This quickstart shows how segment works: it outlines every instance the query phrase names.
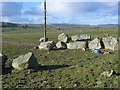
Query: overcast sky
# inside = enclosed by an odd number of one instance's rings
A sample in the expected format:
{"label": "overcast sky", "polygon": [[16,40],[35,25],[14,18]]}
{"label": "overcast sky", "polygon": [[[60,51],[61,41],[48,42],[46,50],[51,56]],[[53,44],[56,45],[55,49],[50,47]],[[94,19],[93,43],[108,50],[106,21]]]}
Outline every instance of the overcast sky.
{"label": "overcast sky", "polygon": [[[88,24],[92,25],[105,24],[117,24],[118,22],[118,3],[116,2],[59,2],[55,1],[53,2],[47,2],[47,23],[61,23],[78,24]],[[5,21],[3,22],[8,22],[25,23],[43,23],[43,2],[4,2],[0,3],[1,8],[0,9],[2,9],[2,13],[0,13],[0,20]]]}

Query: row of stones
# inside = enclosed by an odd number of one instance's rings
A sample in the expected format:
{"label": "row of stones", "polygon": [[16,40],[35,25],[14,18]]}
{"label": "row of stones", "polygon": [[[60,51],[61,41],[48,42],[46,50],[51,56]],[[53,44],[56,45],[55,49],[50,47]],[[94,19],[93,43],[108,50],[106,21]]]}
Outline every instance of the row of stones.
{"label": "row of stones", "polygon": [[114,50],[118,50],[118,39],[111,36],[107,36],[102,38],[98,38],[98,37],[92,40],[91,41],[91,36],[86,34],[80,35],[76,35],[69,37],[65,33],[61,33],[63,34],[58,35],[58,42],[56,43],[53,41],[42,42],[44,38],[41,38],[39,41],[41,42],[39,46],[37,47],[40,49],[47,49],[49,50],[58,48],[56,49],[87,49],[85,48],[94,49],[102,49],[100,48]]}

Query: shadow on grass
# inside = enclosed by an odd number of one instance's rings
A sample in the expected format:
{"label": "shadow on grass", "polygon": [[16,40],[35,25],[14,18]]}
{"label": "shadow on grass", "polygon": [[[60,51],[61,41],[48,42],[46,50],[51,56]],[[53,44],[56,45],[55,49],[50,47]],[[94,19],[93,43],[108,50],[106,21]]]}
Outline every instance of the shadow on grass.
{"label": "shadow on grass", "polygon": [[2,74],[4,75],[12,72],[13,68],[9,67],[3,67],[2,70]]}
{"label": "shadow on grass", "polygon": [[[69,65],[43,65],[45,66],[40,66],[37,68],[28,68],[30,69],[34,69],[32,70],[36,72],[37,71],[51,70],[59,69],[62,68],[69,67]],[[13,69],[12,67],[5,67],[3,68],[2,69],[2,73],[3,75],[11,73]]]}
{"label": "shadow on grass", "polygon": [[51,70],[58,69],[62,68],[69,67],[69,65],[44,65],[46,66],[41,66],[36,70],[42,70],[40,71],[45,70]]}

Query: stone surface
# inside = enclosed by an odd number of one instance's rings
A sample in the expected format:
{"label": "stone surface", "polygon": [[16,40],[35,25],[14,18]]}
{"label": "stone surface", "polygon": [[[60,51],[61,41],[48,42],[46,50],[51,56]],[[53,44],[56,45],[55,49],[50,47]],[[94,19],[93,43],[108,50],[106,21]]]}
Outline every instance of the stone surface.
{"label": "stone surface", "polygon": [[40,42],[44,42],[45,39],[43,37],[39,39]]}
{"label": "stone surface", "polygon": [[109,70],[111,71],[106,71],[102,73],[101,72],[101,76],[111,77],[113,73],[113,70]]}
{"label": "stone surface", "polygon": [[34,69],[39,67],[39,65],[36,58],[32,52],[30,52],[24,55],[21,55],[17,58],[13,60],[12,65],[13,68],[20,70],[22,70],[30,68],[30,69]]}
{"label": "stone surface", "polygon": [[39,46],[38,45],[39,49],[50,50],[54,49],[55,45],[54,41],[49,41],[45,42],[41,42]]}
{"label": "stone surface", "polygon": [[118,42],[117,38],[113,38],[112,36],[110,36],[102,38],[103,43],[105,47],[105,49],[114,50],[118,50]]}
{"label": "stone surface", "polygon": [[91,36],[86,34],[81,34],[83,35],[77,35],[71,36],[71,40],[73,41],[77,41],[86,40],[90,40],[91,38]]}
{"label": "stone surface", "polygon": [[58,40],[66,43],[67,42],[69,42],[70,38],[68,37],[69,36],[64,33],[58,35]]}
{"label": "stone surface", "polygon": [[82,42],[77,41],[75,42],[73,42],[67,43],[67,49],[83,49],[84,47],[84,50],[87,46],[87,42],[83,41],[85,42],[81,41]]}
{"label": "stone surface", "polygon": [[[43,37],[39,39],[40,42],[44,42],[45,40],[45,38]],[[48,38],[46,38],[46,41],[48,41]]]}
{"label": "stone surface", "polygon": [[111,54],[113,52],[105,52],[102,54]]}
{"label": "stone surface", "polygon": [[91,50],[96,49],[101,49],[102,48],[101,44],[101,40],[98,38],[96,38],[90,42],[89,43],[89,49],[93,49]]}
{"label": "stone surface", "polygon": [[57,49],[66,49],[67,47],[66,43],[60,41],[59,40],[56,44]]}

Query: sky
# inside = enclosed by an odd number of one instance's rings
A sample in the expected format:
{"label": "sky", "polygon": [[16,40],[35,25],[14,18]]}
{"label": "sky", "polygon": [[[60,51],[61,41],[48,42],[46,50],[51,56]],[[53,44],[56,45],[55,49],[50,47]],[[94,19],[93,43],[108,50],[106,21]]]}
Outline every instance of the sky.
{"label": "sky", "polygon": [[[47,22],[48,24],[57,23],[61,23],[78,24],[87,24],[91,25],[108,24],[117,24],[118,22],[118,2],[58,2],[54,0],[55,1],[49,2],[47,2]],[[1,21],[6,22],[23,23],[41,24],[43,24],[44,12],[43,3],[42,1],[40,2],[1,2],[0,5],[0,11],[2,11],[2,13],[0,13],[0,23]]]}

